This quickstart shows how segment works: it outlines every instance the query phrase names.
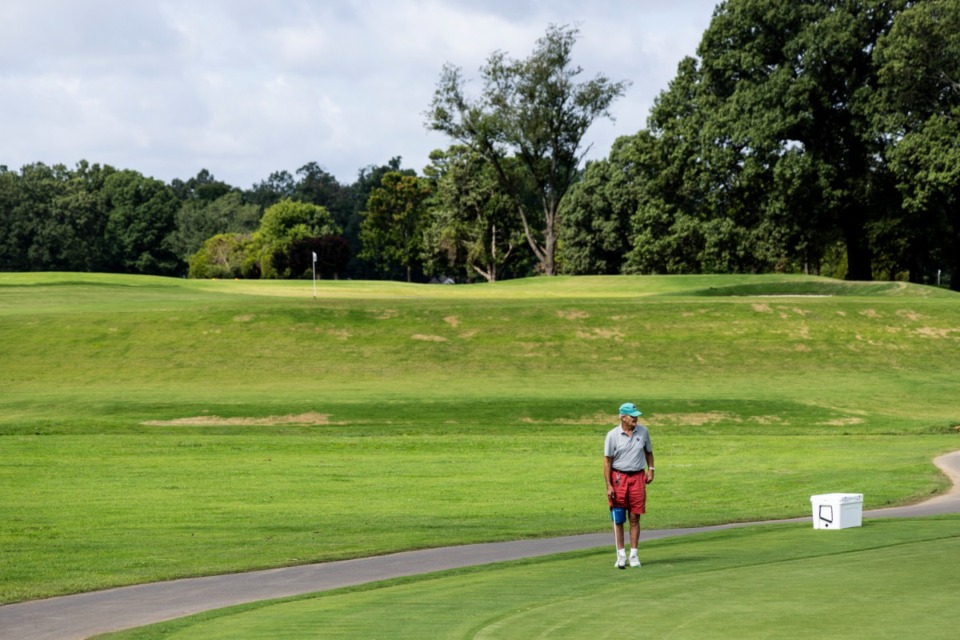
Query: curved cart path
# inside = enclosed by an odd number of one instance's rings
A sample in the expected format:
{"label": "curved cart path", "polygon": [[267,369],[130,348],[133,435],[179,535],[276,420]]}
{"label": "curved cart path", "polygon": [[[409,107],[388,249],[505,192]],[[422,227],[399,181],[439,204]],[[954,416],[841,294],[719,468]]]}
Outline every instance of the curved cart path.
{"label": "curved cart path", "polygon": [[[398,553],[391,555],[244,573],[154,583],[0,606],[0,640],[66,640],[87,638],[92,635],[139,626],[233,605],[327,590],[405,576],[611,545],[610,532],[546,539],[469,545]],[[864,511],[864,518],[915,517],[931,515],[960,513],[960,455],[960,451],[936,458],[933,462],[951,478],[953,486],[950,492],[916,505]],[[644,531],[641,539],[648,540],[768,523],[810,521],[808,517],[755,523],[740,523],[694,528]]]}

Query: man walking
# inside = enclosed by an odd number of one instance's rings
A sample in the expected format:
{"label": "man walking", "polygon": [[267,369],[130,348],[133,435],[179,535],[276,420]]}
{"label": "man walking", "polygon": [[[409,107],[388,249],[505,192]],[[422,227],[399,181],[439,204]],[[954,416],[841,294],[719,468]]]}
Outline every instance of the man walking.
{"label": "man walking", "polygon": [[624,521],[629,515],[631,547],[629,561],[631,567],[641,567],[637,552],[640,529],[640,515],[645,513],[646,485],[654,480],[654,456],[647,426],[637,424],[641,413],[634,404],[628,402],[619,406],[620,424],[607,433],[604,446],[604,472],[608,501],[614,525],[617,553],[616,568],[625,569],[627,558],[624,546]]}

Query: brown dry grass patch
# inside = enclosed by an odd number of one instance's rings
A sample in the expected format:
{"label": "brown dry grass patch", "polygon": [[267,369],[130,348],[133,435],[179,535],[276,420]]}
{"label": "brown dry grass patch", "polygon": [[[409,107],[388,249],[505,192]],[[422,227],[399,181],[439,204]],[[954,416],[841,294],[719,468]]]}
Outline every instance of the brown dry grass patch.
{"label": "brown dry grass patch", "polygon": [[851,417],[846,418],[840,418],[828,421],[816,423],[819,425],[844,427],[842,426],[851,426],[864,423],[863,418]]}
{"label": "brown dry grass patch", "polygon": [[296,415],[256,417],[224,417],[213,415],[188,417],[165,421],[146,421],[141,424],[149,426],[269,426],[292,425],[324,425],[339,424],[330,421],[330,414],[324,414],[312,412]]}
{"label": "brown dry grass patch", "polygon": [[724,412],[704,412],[698,413],[658,414],[647,422],[652,426],[665,426],[670,425],[693,426],[700,426],[719,423],[719,422],[728,421],[740,422],[741,418],[735,414]]}
{"label": "brown dry grass patch", "polygon": [[594,340],[598,339],[613,340],[621,343],[625,337],[622,331],[618,329],[609,329],[593,328],[590,332],[584,331],[579,331],[576,333],[577,337],[581,339]]}
{"label": "brown dry grass patch", "polygon": [[411,339],[415,340],[429,342],[448,342],[447,338],[441,336],[431,335],[418,334],[414,334]]}
{"label": "brown dry grass patch", "polygon": [[911,310],[901,309],[896,312],[897,316],[907,319],[911,321],[916,321],[920,320],[926,316],[919,313],[915,312]]}
{"label": "brown dry grass patch", "polygon": [[608,425],[614,426],[619,423],[617,412],[611,413],[599,411],[592,414],[570,419],[556,419],[547,421],[539,420],[529,417],[521,418],[521,422],[529,424],[543,424],[547,423],[551,424],[574,425]]}
{"label": "brown dry grass patch", "polygon": [[920,336],[932,338],[949,338],[951,333],[960,331],[960,329],[928,327],[923,327],[915,330],[914,332]]}

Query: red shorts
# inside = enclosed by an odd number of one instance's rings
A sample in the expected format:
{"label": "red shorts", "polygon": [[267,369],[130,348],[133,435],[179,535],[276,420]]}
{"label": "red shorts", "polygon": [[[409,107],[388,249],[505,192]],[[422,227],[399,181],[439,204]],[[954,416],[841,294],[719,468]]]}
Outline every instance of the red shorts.
{"label": "red shorts", "polygon": [[631,514],[645,514],[646,487],[645,470],[628,475],[615,471],[611,472],[615,495],[613,500],[608,499],[609,506],[626,508]]}

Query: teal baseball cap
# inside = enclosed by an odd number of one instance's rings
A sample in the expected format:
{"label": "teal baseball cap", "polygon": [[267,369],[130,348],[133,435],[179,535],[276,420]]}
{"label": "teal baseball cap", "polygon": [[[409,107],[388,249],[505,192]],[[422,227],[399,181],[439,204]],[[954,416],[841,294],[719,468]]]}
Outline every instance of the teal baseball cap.
{"label": "teal baseball cap", "polygon": [[643,414],[636,408],[635,404],[627,402],[621,405],[619,409],[619,415],[628,415],[634,417],[638,417]]}

